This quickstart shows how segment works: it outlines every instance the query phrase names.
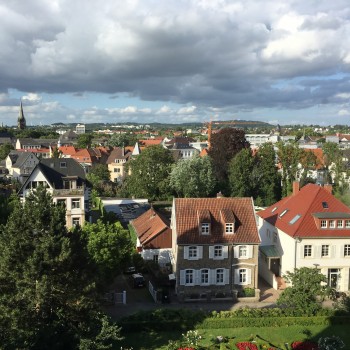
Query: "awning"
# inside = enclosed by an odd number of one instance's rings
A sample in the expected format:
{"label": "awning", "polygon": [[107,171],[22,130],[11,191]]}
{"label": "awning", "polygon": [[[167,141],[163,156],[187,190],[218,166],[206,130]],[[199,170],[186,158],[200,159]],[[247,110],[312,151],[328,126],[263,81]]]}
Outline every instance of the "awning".
{"label": "awning", "polygon": [[279,258],[281,256],[277,249],[275,245],[268,245],[266,246],[260,246],[259,249],[266,257],[271,258]]}

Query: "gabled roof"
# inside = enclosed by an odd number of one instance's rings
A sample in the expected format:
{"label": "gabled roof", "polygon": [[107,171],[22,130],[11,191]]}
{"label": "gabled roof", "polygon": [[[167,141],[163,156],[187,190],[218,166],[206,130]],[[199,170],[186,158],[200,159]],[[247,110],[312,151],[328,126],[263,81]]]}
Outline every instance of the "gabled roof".
{"label": "gabled roof", "polygon": [[350,237],[350,229],[322,229],[317,225],[319,218],[339,219],[343,219],[347,218],[350,212],[350,208],[333,196],[328,189],[314,184],[308,184],[295,194],[285,198],[264,210],[257,213],[260,217],[292,237],[310,238],[323,238]]}
{"label": "gabled roof", "polygon": [[163,232],[164,230],[168,229],[170,225],[169,221],[158,213],[152,208],[151,208],[140,216],[130,222],[136,233],[142,245],[146,244]]}
{"label": "gabled roof", "polygon": [[61,151],[63,155],[68,155],[72,156],[72,155],[76,154],[77,150],[74,146],[61,146],[60,148],[59,146],[59,151]]}
{"label": "gabled roof", "polygon": [[139,140],[139,143],[141,147],[148,147],[154,145],[159,145],[161,144],[163,140],[162,138],[157,138],[159,139],[145,139]]}
{"label": "gabled roof", "polygon": [[[78,162],[71,158],[52,158],[48,159],[42,159],[33,170],[32,175],[37,169],[42,173],[53,188],[58,189],[63,189],[63,182],[64,178],[71,177],[77,177],[77,186],[81,186],[85,180],[85,173],[83,168]],[[25,182],[22,187],[20,191],[21,193],[29,181],[31,181],[31,174]]]}
{"label": "gabled roof", "polygon": [[33,155],[31,152],[27,152],[15,150],[11,150],[8,156],[11,160],[12,164],[12,167],[16,167],[18,168],[22,166],[28,158],[28,157],[33,156],[37,159],[37,158],[34,153]]}
{"label": "gabled roof", "polygon": [[[233,198],[224,197],[220,198],[178,198],[174,199],[174,205],[177,236],[177,244],[199,244],[230,243],[239,243],[256,244],[260,243],[254,211],[253,202],[251,198],[241,198],[235,197]],[[198,219],[205,212],[209,213],[210,217],[210,235],[203,235],[199,233],[199,226]],[[235,229],[233,234],[224,234],[225,228],[222,218],[222,213],[227,214],[230,210],[233,214],[229,217],[235,219]]]}
{"label": "gabled roof", "polygon": [[130,157],[131,156],[131,152],[120,147],[116,147],[118,148],[114,148],[108,157],[106,163],[109,164],[115,163],[115,161],[116,159],[125,160],[127,161]]}

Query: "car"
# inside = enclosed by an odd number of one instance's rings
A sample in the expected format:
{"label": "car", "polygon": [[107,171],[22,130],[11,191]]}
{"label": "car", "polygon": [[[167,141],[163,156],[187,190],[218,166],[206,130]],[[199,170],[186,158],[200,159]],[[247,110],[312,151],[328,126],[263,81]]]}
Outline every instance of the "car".
{"label": "car", "polygon": [[128,267],[124,270],[124,274],[132,274],[136,273],[136,268],[134,266],[130,266]]}
{"label": "car", "polygon": [[138,273],[136,273],[131,275],[131,279],[132,285],[134,288],[143,287],[145,286],[145,280],[142,274]]}

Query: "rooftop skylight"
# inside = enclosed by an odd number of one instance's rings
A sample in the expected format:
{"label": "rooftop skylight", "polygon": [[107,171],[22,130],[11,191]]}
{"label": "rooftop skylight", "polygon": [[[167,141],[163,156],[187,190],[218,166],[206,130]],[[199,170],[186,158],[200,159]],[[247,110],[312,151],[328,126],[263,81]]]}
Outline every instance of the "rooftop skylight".
{"label": "rooftop skylight", "polygon": [[291,224],[291,225],[298,221],[300,219],[301,215],[300,214],[296,214],[298,215],[294,216],[294,218],[290,220],[289,224]]}

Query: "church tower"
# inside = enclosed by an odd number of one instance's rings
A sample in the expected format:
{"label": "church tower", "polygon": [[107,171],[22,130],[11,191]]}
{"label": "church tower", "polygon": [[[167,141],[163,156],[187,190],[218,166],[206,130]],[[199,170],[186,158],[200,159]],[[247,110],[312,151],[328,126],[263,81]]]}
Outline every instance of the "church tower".
{"label": "church tower", "polygon": [[17,125],[18,129],[21,129],[22,130],[26,128],[26,122],[23,111],[22,102],[21,100],[20,106],[19,117],[18,115]]}

